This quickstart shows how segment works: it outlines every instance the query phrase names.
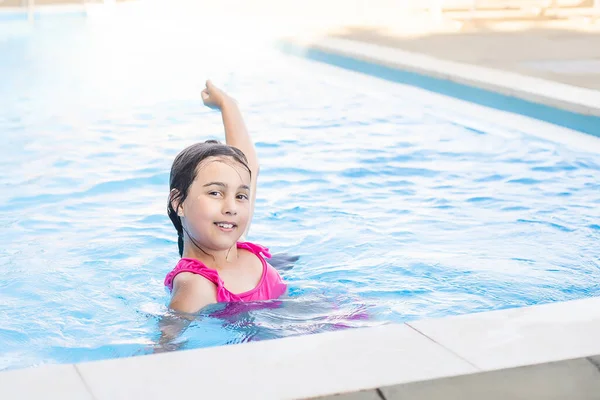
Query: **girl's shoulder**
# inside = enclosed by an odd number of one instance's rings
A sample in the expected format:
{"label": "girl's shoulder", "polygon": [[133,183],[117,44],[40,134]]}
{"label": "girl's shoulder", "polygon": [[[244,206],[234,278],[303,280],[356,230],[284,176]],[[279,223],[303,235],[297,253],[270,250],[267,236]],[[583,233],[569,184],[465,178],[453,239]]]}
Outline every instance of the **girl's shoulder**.
{"label": "girl's shoulder", "polygon": [[181,258],[175,267],[166,275],[164,284],[169,290],[173,290],[173,284],[176,277],[186,272],[201,276],[216,285],[220,284],[220,279],[218,272],[205,266],[201,261],[191,258]]}

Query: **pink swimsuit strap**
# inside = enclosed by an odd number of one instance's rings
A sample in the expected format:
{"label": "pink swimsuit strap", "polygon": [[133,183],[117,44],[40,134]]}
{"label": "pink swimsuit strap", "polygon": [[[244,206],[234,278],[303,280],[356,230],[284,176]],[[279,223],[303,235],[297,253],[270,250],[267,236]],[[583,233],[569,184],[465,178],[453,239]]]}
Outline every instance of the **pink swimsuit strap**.
{"label": "pink swimsuit strap", "polygon": [[263,266],[263,271],[259,282],[256,287],[248,291],[241,293],[233,293],[226,289],[223,281],[216,270],[209,268],[199,260],[188,258],[182,258],[173,270],[166,275],[164,284],[172,291],[173,286],[173,281],[176,275],[183,272],[189,272],[200,275],[213,283],[217,286],[217,301],[221,302],[236,301],[243,301],[266,300],[276,298],[285,292],[286,286],[276,270],[266,262],[265,258],[271,258],[268,248],[260,245],[248,242],[237,242],[237,248],[247,250],[254,254],[260,259]]}

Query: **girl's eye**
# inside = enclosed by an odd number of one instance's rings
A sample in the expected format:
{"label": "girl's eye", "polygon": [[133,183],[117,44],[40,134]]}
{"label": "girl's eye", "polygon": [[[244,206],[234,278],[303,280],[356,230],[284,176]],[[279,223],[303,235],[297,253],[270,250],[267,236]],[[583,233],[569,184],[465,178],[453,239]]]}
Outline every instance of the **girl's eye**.
{"label": "girl's eye", "polygon": [[220,194],[221,193],[217,191],[214,191],[207,193],[212,196],[219,196]]}
{"label": "girl's eye", "polygon": [[248,196],[244,194],[240,194],[236,197],[238,197],[238,199],[243,200],[248,200]]}

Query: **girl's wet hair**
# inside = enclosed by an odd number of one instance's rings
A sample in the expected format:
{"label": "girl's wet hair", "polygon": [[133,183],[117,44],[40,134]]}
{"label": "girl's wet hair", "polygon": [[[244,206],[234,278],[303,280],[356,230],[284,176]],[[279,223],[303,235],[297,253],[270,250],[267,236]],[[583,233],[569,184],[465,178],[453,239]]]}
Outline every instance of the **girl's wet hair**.
{"label": "girl's wet hair", "polygon": [[[182,204],[186,199],[189,189],[196,177],[198,165],[204,160],[210,157],[229,157],[236,162],[240,164],[251,174],[246,157],[241,150],[214,140],[208,140],[203,143],[197,143],[186,148],[177,155],[172,166],[170,176],[170,192],[167,209],[168,215],[178,233],[178,246],[180,256],[183,256],[183,228],[181,219],[172,205],[173,202],[178,205]],[[173,189],[177,192],[173,195]]]}

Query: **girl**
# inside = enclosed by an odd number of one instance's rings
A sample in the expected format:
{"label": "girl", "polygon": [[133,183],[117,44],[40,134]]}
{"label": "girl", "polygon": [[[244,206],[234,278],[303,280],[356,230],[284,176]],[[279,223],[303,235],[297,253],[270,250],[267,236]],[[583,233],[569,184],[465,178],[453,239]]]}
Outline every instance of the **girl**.
{"label": "girl", "polygon": [[221,110],[227,145],[214,141],[195,144],[183,150],[175,159],[171,169],[168,214],[178,234],[178,245],[181,258],[176,267],[165,277],[165,284],[172,292],[169,307],[177,312],[194,313],[209,304],[219,302],[265,300],[279,298],[287,289],[277,271],[264,260],[270,257],[268,249],[259,245],[243,241],[250,225],[256,196],[256,185],[259,166],[256,153],[235,100],[208,81],[201,95],[205,106]]}

